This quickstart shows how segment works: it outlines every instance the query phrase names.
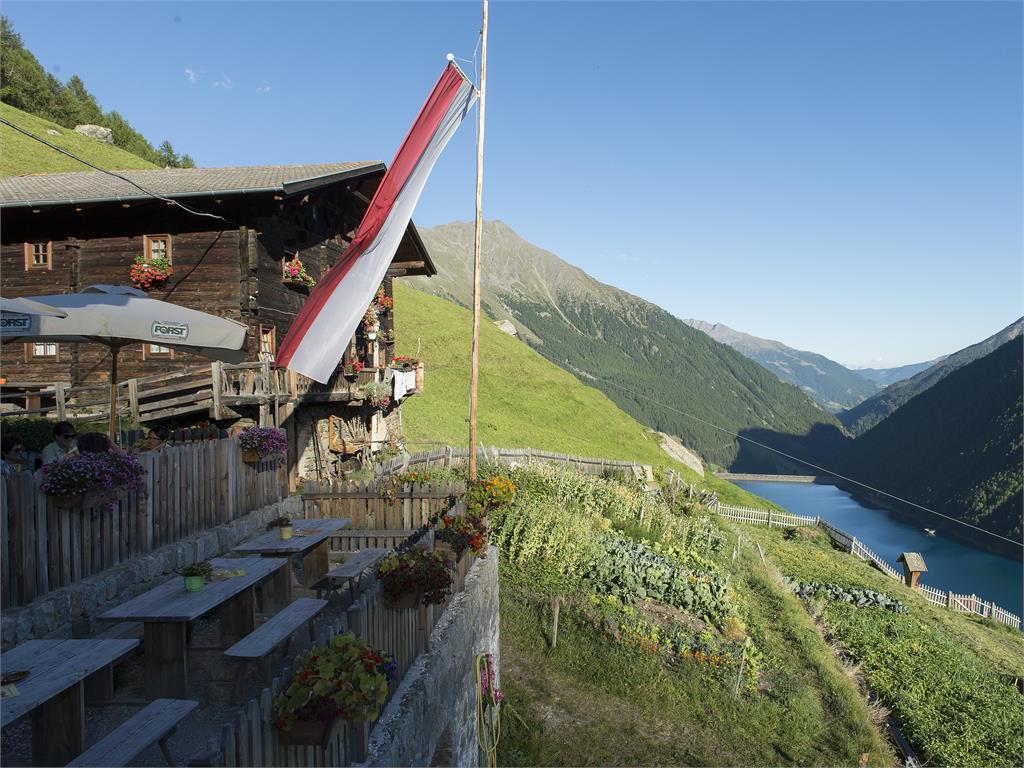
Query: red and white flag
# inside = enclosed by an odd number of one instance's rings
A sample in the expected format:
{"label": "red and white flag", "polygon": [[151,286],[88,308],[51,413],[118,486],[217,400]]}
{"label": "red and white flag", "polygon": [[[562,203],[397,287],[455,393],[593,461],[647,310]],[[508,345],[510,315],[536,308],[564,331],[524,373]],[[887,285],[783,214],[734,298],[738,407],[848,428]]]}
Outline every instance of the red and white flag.
{"label": "red and white flag", "polygon": [[448,63],[385,174],[358,229],[355,237],[339,260],[324,274],[292,324],[276,355],[276,366],[293,370],[325,384],[334,371],[390,264],[406,230],[421,192],[438,157],[477,99],[478,91],[454,63]]}

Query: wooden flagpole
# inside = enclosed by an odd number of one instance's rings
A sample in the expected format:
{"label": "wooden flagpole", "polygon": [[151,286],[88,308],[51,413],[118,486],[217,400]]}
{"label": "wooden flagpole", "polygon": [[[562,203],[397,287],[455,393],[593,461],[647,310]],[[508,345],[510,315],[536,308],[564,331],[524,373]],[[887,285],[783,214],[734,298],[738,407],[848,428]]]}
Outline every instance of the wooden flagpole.
{"label": "wooden flagpole", "polygon": [[482,208],[483,164],[487,50],[488,0],[483,0],[481,38],[481,63],[479,93],[478,119],[475,228],[474,245],[474,283],[469,405],[469,463],[468,472],[469,480],[475,480],[477,476],[477,407],[479,354],[480,306],[480,277],[483,221]]}

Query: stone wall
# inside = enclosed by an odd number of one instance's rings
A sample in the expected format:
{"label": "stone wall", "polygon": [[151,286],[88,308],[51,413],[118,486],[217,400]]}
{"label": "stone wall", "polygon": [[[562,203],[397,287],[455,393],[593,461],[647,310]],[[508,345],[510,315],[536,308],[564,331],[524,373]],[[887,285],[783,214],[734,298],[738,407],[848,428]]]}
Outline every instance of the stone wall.
{"label": "stone wall", "polygon": [[368,746],[366,766],[428,766],[432,765],[477,766],[478,760],[475,728],[476,716],[475,658],[478,653],[493,652],[496,668],[500,671],[498,553],[492,546],[486,556],[476,561],[466,578],[465,591],[456,596],[434,629],[430,639],[430,652],[420,655],[411,667],[371,733]]}
{"label": "stone wall", "polygon": [[84,637],[109,627],[110,623],[96,620],[98,615],[156,586],[171,577],[185,565],[225,554],[240,543],[263,531],[267,522],[281,515],[302,516],[301,498],[295,496],[252,512],[230,523],[210,529],[187,539],[165,546],[148,555],[130,560],[70,585],[53,591],[23,607],[4,609],[2,617],[2,650],[31,639]]}

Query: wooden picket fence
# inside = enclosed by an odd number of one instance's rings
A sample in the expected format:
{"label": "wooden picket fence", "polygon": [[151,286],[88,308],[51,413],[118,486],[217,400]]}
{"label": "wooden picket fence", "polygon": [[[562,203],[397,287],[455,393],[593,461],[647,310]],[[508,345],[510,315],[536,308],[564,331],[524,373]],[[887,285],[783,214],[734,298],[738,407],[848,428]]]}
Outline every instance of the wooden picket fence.
{"label": "wooden picket fence", "polygon": [[225,524],[249,512],[282,499],[287,492],[286,468],[274,459],[253,466],[243,462],[237,439],[227,439],[166,446],[160,453],[148,452],[137,456],[146,471],[145,488],[105,508],[92,503],[79,509],[59,509],[40,488],[40,473],[20,472],[0,484],[0,600],[4,608],[23,605],[49,592],[218,525]]}
{"label": "wooden picket fence", "polygon": [[331,552],[343,552],[375,547],[391,548],[402,542],[411,532],[424,525],[435,516],[449,508],[451,497],[461,497],[465,492],[464,482],[397,485],[386,478],[365,482],[306,482],[302,496],[304,517],[313,519],[334,518],[351,518],[351,524],[331,539]]}
{"label": "wooden picket fence", "polygon": [[[224,726],[219,737],[208,740],[206,753],[191,758],[189,764],[239,768],[251,766],[349,766],[364,762],[371,729],[368,723],[343,724],[336,728],[325,747],[297,746],[283,743],[273,723],[272,706],[274,696],[289,684],[294,661],[289,661],[268,688],[239,708],[233,720]],[[349,631],[366,640],[369,645],[393,656],[397,669],[397,679],[389,685],[388,702],[419,654],[429,650],[430,634],[456,594],[464,589],[464,576],[473,559],[467,556],[460,565],[453,592],[443,604],[394,610],[385,606],[380,584],[374,580],[356,599],[343,617],[329,623],[318,622],[315,643],[326,645],[334,635]]]}
{"label": "wooden picket fence", "polygon": [[[800,516],[772,511],[718,504],[715,509],[723,518],[740,522],[763,525],[804,526],[817,526],[822,528],[837,547],[860,558],[871,562],[893,579],[903,582],[903,574],[853,536],[819,517]],[[983,600],[975,595],[961,595],[931,587],[919,582],[916,587],[929,602],[957,612],[973,614],[992,619],[1016,629],[1021,629],[1021,618],[991,602]]]}
{"label": "wooden picket fence", "polygon": [[[477,451],[478,461],[508,464],[516,463],[520,464],[543,463],[570,466],[585,474],[600,475],[613,473],[629,477],[638,477],[645,474],[649,467],[632,462],[570,455],[527,448],[515,449],[492,447],[479,447]],[[375,468],[375,474],[382,476],[394,474],[418,467],[452,467],[467,460],[469,455],[468,449],[443,446],[432,450],[415,454],[395,457],[380,463]]]}

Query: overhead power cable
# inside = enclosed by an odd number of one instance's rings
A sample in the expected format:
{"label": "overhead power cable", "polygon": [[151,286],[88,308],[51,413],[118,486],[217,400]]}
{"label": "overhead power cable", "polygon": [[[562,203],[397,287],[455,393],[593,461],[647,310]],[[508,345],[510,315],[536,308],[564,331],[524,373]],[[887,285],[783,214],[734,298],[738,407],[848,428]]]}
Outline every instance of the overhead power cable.
{"label": "overhead power cable", "polygon": [[821,472],[857,485],[887,497],[946,519],[958,524],[1021,547],[1022,543],[967,522],[939,512],[909,500],[804,460],[760,442],[718,426],[699,417],[668,405],[648,396],[625,387],[612,380],[594,377],[595,380],[610,384],[634,396],[654,403],[666,409],[693,419],[712,428],[780,455]]}
{"label": "overhead power cable", "polygon": [[150,197],[176,206],[193,215],[212,218],[229,223],[228,219],[220,215],[197,210],[189,207],[176,200],[163,196],[148,189],[119,173],[102,168],[89,161],[82,158],[69,151],[57,146],[43,138],[12,123],[4,118],[0,117],[0,123],[5,125],[45,145],[54,150],[96,170],[119,179],[131,185]]}

